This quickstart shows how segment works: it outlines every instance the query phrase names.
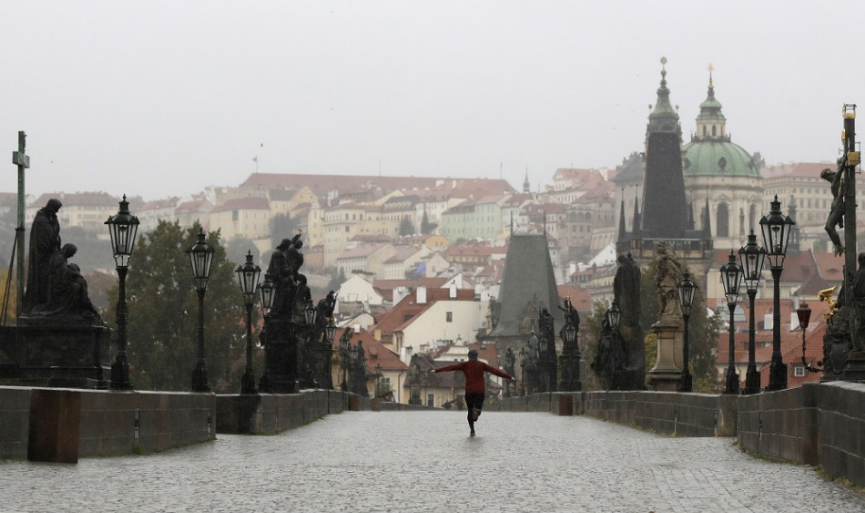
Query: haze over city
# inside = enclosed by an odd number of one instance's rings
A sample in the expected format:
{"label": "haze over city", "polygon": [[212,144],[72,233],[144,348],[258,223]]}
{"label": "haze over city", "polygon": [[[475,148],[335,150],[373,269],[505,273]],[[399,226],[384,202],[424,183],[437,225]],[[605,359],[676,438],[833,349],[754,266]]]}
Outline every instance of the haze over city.
{"label": "haze over city", "polygon": [[17,131],[26,131],[31,167],[27,175],[27,193],[94,191],[158,198],[196,192],[209,185],[235,186],[254,172],[503,178],[518,186],[528,170],[533,189],[548,182],[554,170],[563,167],[615,167],[629,152],[642,151],[649,105],[655,101],[664,55],[672,103],[678,106],[686,143],[707,88],[711,63],[716,90],[734,142],[765,157],[766,163],[833,161],[838,154],[842,104],[861,102],[865,72],[854,48],[865,8],[857,2],[724,2],[505,2],[268,1],[241,3],[217,0],[201,4],[156,1],[147,3],[26,1],[6,2],[0,28],[5,36],[0,55],[6,71],[0,86],[0,148],[7,152],[7,169],[0,179],[0,191],[16,191],[16,172],[8,157],[17,147]]}

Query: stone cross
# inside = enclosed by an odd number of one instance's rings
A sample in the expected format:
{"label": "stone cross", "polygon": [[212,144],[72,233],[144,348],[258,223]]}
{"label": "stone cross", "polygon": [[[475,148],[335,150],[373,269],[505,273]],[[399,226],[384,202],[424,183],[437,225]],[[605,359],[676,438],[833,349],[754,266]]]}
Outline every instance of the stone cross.
{"label": "stone cross", "polygon": [[26,133],[23,131],[18,131],[18,151],[13,151],[12,163],[18,167],[18,185],[17,218],[18,225],[16,229],[17,275],[17,306],[16,313],[20,314],[23,306],[24,290],[24,240],[25,230],[24,226],[25,198],[25,169],[30,168],[30,157],[25,153],[26,143]]}

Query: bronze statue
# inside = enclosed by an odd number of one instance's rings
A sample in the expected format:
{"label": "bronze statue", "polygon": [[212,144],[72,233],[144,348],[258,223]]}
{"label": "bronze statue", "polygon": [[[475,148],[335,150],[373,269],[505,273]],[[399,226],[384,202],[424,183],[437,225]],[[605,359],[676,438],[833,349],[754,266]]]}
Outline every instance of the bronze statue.
{"label": "bronze statue", "polygon": [[843,182],[843,171],[847,161],[846,155],[838,160],[838,168],[834,172],[827,168],[820,172],[821,178],[830,182],[830,187],[833,197],[830,212],[824,228],[833,243],[835,255],[840,255],[846,252],[835,226],[843,228],[843,220],[846,209],[844,198],[845,186]]}
{"label": "bronze statue", "polygon": [[659,302],[658,323],[663,324],[678,324],[681,320],[681,314],[677,299],[677,285],[682,277],[682,271],[672,252],[665,243],[660,242],[656,244],[657,270],[656,282],[658,290],[657,295]]}
{"label": "bronze statue", "polygon": [[48,301],[49,280],[52,258],[56,252],[61,249],[60,229],[57,214],[62,206],[60,201],[52,198],[36,214],[32,224],[29,249],[29,258],[27,284],[23,304],[23,313],[28,314],[44,308]]}

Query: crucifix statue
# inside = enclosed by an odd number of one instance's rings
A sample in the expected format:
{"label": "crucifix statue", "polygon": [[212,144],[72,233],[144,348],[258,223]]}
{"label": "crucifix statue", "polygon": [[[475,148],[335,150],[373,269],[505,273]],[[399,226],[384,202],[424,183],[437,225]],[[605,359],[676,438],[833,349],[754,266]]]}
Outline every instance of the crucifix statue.
{"label": "crucifix statue", "polygon": [[24,217],[25,207],[24,203],[25,199],[25,169],[30,168],[30,157],[25,153],[26,145],[26,133],[23,131],[18,131],[18,151],[14,151],[12,161],[18,168],[18,191],[17,208],[16,249],[17,289],[17,303],[16,314],[20,314],[23,306],[24,290]]}

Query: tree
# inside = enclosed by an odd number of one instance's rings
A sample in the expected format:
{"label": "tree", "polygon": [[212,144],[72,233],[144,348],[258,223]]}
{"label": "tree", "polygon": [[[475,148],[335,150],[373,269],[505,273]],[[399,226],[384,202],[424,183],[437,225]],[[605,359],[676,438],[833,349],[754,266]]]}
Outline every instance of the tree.
{"label": "tree", "polygon": [[[128,321],[128,354],[131,382],[138,389],[169,390],[190,390],[192,371],[197,361],[198,329],[198,298],[193,283],[187,250],[196,242],[199,224],[184,228],[175,222],[160,221],[154,230],[141,236],[131,259],[127,281]],[[217,392],[239,391],[245,353],[245,308],[234,274],[235,265],[226,259],[225,251],[219,244],[219,235],[218,231],[207,233],[207,243],[216,250],[204,300],[205,361],[207,365],[209,385]],[[110,308],[106,321],[114,324],[118,291],[116,287],[110,293]]]}
{"label": "tree", "polygon": [[339,272],[333,275],[327,286],[328,290],[338,291],[339,287],[347,280],[344,270],[344,268],[340,267]]}
{"label": "tree", "polygon": [[428,217],[426,210],[424,211],[421,223],[421,233],[425,235],[432,234],[438,226],[438,225],[434,223],[430,223]]}
{"label": "tree", "polygon": [[[693,388],[695,392],[713,393],[718,391],[714,361],[717,350],[718,335],[722,326],[721,320],[716,316],[708,315],[701,289],[698,287],[689,322],[689,354],[693,379]],[[655,281],[657,263],[653,260],[641,269],[641,325],[645,334],[644,339],[646,355],[646,372],[654,366],[657,360],[657,337],[651,330],[651,325],[656,322],[659,306]],[[583,359],[587,369],[595,355],[601,329],[601,322],[608,307],[597,301],[593,306],[593,314],[586,322],[589,329],[590,339],[581,344],[583,351]],[[588,378],[589,388],[598,388],[597,380]],[[683,265],[683,270],[687,270],[687,266]]]}
{"label": "tree", "polygon": [[402,218],[399,229],[399,236],[410,236],[416,233],[414,226],[408,216]]}
{"label": "tree", "polygon": [[241,265],[245,263],[248,252],[251,251],[253,256],[253,261],[262,267],[261,260],[261,256],[260,252],[252,240],[242,235],[237,235],[228,241],[226,245],[226,258],[236,266]]}
{"label": "tree", "polygon": [[297,233],[298,225],[298,221],[292,218],[286,213],[277,213],[271,218],[270,223],[272,248],[276,248],[283,239],[290,239]]}

